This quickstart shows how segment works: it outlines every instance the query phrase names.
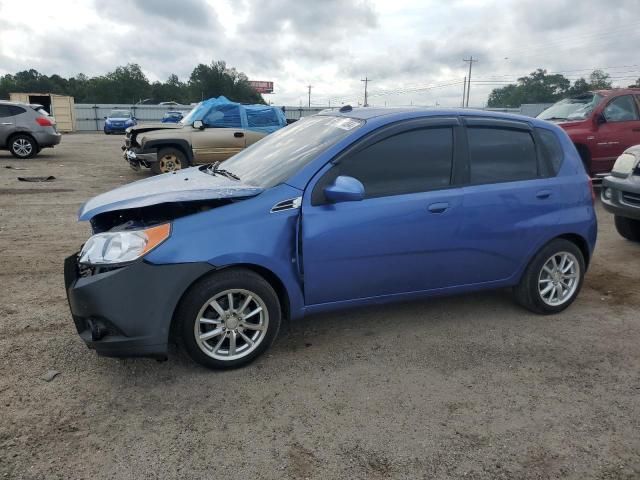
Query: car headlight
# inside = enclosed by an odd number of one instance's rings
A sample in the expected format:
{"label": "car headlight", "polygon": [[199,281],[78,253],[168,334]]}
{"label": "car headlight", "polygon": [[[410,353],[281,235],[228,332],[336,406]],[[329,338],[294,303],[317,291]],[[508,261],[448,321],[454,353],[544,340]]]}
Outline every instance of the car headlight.
{"label": "car headlight", "polygon": [[638,166],[639,160],[634,154],[624,153],[620,155],[616,161],[612,170],[612,174],[620,176],[627,176]]}
{"label": "car headlight", "polygon": [[98,265],[110,265],[129,262],[133,261],[143,256],[158,246],[170,236],[171,228],[170,223],[160,225],[145,229],[114,232],[105,232],[94,235],[85,243],[80,254],[79,262],[83,264]]}

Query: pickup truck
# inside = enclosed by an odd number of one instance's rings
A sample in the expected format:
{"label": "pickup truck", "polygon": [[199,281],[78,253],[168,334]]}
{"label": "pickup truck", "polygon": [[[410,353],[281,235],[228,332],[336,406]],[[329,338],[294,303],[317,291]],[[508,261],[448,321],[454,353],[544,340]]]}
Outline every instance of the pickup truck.
{"label": "pickup truck", "polygon": [[157,123],[143,124],[127,129],[122,149],[124,158],[135,171],[143,167],[151,168],[154,173],[167,173],[198,164],[206,164],[224,161],[269,134],[285,126],[286,120],[283,111],[279,108],[266,105],[244,105],[230,101],[222,96],[201,102],[185,117],[177,123]]}
{"label": "pickup truck", "polygon": [[640,144],[640,88],[601,90],[586,93],[559,101],[538,115],[540,119],[555,122],[566,131],[578,150],[588,174],[593,177],[604,177],[610,172],[616,160],[625,150],[634,145]]}

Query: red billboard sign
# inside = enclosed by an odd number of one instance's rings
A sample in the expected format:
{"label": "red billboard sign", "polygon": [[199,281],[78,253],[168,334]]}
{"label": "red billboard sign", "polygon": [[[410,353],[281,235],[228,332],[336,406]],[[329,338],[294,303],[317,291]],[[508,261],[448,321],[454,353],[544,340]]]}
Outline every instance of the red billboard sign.
{"label": "red billboard sign", "polygon": [[263,94],[273,93],[273,81],[255,81],[249,80],[249,83],[254,90],[258,93]]}

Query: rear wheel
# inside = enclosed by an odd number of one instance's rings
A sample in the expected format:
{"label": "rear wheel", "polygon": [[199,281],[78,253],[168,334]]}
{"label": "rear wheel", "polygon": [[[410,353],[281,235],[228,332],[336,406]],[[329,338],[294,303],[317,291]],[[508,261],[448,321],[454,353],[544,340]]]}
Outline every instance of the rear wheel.
{"label": "rear wheel", "polygon": [[640,242],[640,220],[632,219],[616,215],[614,218],[615,222],[616,229],[620,235],[629,240],[633,241]]}
{"label": "rear wheel", "polygon": [[232,269],[219,272],[200,281],[187,292],[178,309],[176,316],[183,345],[193,360],[209,368],[216,369],[236,368],[249,363],[270,347],[278,332],[281,321],[281,310],[277,295],[269,283],[256,273],[245,269]]}
{"label": "rear wheel", "polygon": [[527,267],[520,282],[514,289],[515,299],[524,307],[536,313],[543,314],[551,314],[560,312],[568,307],[575,300],[582,286],[585,269],[585,263],[583,254],[575,244],[565,239],[556,239],[549,243],[538,252]]}
{"label": "rear wheel", "polygon": [[9,148],[12,155],[17,158],[24,159],[31,158],[35,156],[38,151],[38,147],[37,143],[31,136],[27,135],[17,135],[12,137],[9,141]]}
{"label": "rear wheel", "polygon": [[176,171],[188,167],[188,161],[185,154],[180,149],[169,147],[167,148],[163,148],[158,151],[157,157],[157,161],[151,164],[151,170],[156,174]]}

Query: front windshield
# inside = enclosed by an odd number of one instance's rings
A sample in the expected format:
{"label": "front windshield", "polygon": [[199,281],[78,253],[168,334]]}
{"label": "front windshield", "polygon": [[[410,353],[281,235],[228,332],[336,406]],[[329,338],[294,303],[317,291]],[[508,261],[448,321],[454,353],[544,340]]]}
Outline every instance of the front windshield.
{"label": "front windshield", "polygon": [[179,122],[185,125],[192,125],[195,119],[196,118],[194,118],[199,111],[202,104],[202,102],[200,102]]}
{"label": "front windshield", "polygon": [[538,118],[545,120],[584,120],[602,100],[603,96],[596,93],[588,93],[577,97],[567,98],[556,103],[541,113]]}
{"label": "front windshield", "polygon": [[227,160],[220,167],[238,176],[243,183],[264,188],[270,188],[281,183],[289,178],[302,167],[314,159],[323,151],[332,146],[363,125],[365,121],[344,117],[322,116],[311,116],[303,119],[273,133]]}
{"label": "front windshield", "polygon": [[129,111],[123,110],[114,110],[109,114],[109,118],[128,118],[130,115]]}

